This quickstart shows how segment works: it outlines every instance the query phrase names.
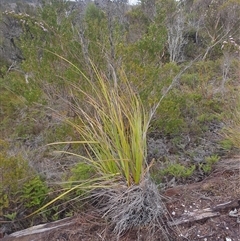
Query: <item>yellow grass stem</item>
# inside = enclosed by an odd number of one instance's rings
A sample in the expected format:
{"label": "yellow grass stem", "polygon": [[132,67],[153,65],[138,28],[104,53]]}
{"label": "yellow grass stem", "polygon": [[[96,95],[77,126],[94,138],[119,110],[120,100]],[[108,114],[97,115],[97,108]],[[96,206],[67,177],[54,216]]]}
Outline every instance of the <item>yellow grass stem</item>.
{"label": "yellow grass stem", "polygon": [[73,94],[79,91],[86,96],[86,105],[91,107],[91,113],[84,109],[79,104],[75,107],[81,120],[82,125],[69,122],[79,133],[93,155],[89,155],[88,159],[93,159],[90,163],[98,163],[97,168],[100,168],[99,172],[107,174],[112,173],[121,173],[128,186],[139,183],[146,167],[146,133],[148,128],[150,115],[145,110],[138,95],[135,93],[124,75],[121,75],[123,78],[119,84],[113,84],[103,76],[94,68],[96,76],[96,82],[90,82],[92,93],[90,94],[83,91],[78,86],[74,86]]}

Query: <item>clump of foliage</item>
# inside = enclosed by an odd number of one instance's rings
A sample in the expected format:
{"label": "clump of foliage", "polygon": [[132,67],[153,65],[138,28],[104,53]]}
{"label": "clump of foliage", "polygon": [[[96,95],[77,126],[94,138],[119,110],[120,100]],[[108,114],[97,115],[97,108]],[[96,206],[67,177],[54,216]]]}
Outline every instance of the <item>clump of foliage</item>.
{"label": "clump of foliage", "polygon": [[[49,192],[49,189],[44,181],[40,179],[37,173],[31,168],[26,160],[19,154],[13,155],[8,155],[9,144],[2,140],[0,142],[0,170],[1,174],[0,191],[0,214],[9,219],[15,219],[17,215],[21,212],[25,212],[29,213],[30,211],[23,210],[23,203],[25,208],[31,208],[31,210],[36,210],[39,206],[43,204],[47,197]],[[13,212],[12,210],[18,210]]]}
{"label": "clump of foliage", "polygon": [[[66,188],[71,188],[77,185],[82,182],[87,181],[94,178],[96,175],[96,171],[94,167],[83,161],[82,163],[81,161],[75,165],[70,171],[70,175],[66,177],[66,185],[65,183]],[[81,197],[85,195],[86,194],[87,196],[87,191],[80,188],[78,189],[76,189],[74,193],[70,196],[78,196]],[[70,198],[66,197],[69,199],[71,199],[71,197]]]}
{"label": "clump of foliage", "polygon": [[[231,140],[231,135],[235,135],[232,131],[230,127],[228,131],[231,132],[227,134],[229,135],[227,138],[220,141],[220,144],[223,149],[228,151],[232,149],[233,147],[234,146],[232,141]],[[225,129],[225,133],[227,132]]]}
{"label": "clump of foliage", "polygon": [[[97,178],[90,180],[88,185],[83,188],[94,189],[94,197],[101,197],[99,204],[103,213],[111,222],[114,228],[115,233],[119,236],[130,228],[143,226],[147,225],[155,227],[156,224],[160,224],[165,212],[165,208],[157,189],[157,187],[151,180],[149,174],[150,165],[147,162],[147,146],[146,141],[148,128],[154,111],[147,111],[144,107],[138,95],[133,89],[126,77],[121,71],[115,73],[116,79],[110,80],[106,78],[103,74],[94,69],[95,73],[95,80],[94,82],[84,76],[91,86],[92,92],[90,93],[83,91],[79,86],[75,85],[72,91],[75,101],[74,109],[79,119],[79,122],[66,121],[75,128],[82,140],[67,143],[79,143],[85,146],[85,156],[71,153],[83,160],[95,171]],[[85,95],[85,106],[77,98],[79,93]],[[78,184],[62,195],[64,195],[78,188],[82,188],[83,184]],[[88,166],[80,165],[81,169]],[[62,142],[57,142],[56,144],[62,144]]]}
{"label": "clump of foliage", "polygon": [[10,157],[7,153],[8,147],[8,143],[4,142],[6,141],[1,140],[0,143],[0,170],[1,174],[0,191],[1,198],[0,199],[0,210],[2,211],[12,206],[14,202],[18,199],[19,201],[19,195],[18,197],[19,192],[21,189],[25,180],[29,177],[30,169],[27,162],[19,155],[11,156]]}
{"label": "clump of foliage", "polygon": [[49,189],[46,184],[41,180],[39,176],[37,176],[24,183],[22,193],[21,198],[26,208],[38,207],[44,203],[44,199],[45,201],[49,191]]}
{"label": "clump of foliage", "polygon": [[212,169],[214,164],[219,161],[220,157],[217,155],[211,155],[213,156],[209,156],[205,158],[205,162],[200,164],[199,164],[201,169],[202,169],[205,174],[206,174],[210,173]]}
{"label": "clump of foliage", "polygon": [[71,169],[71,175],[68,180],[73,183],[78,181],[81,180],[87,180],[91,178],[94,174],[94,168],[90,165],[86,163],[82,162],[79,163]]}
{"label": "clump of foliage", "polygon": [[[96,167],[100,173],[107,174],[120,174],[126,182],[127,186],[134,184],[139,184],[145,173],[146,145],[146,139],[147,129],[149,125],[150,116],[146,112],[139,99],[134,93],[130,85],[123,79],[124,82],[123,87],[113,86],[97,72],[99,82],[99,86],[94,86],[92,83],[95,94],[94,97],[87,95],[88,103],[94,110],[94,115],[90,115],[88,111],[82,109],[82,114],[84,119],[83,126],[79,125],[75,126],[80,135],[82,136],[85,141],[90,141],[91,144],[88,146],[96,159],[101,160]],[[91,155],[89,155],[89,159],[95,164],[95,162]],[[81,109],[80,104],[77,108]]]}
{"label": "clump of foliage", "polygon": [[160,172],[162,176],[169,176],[179,178],[187,178],[191,176],[196,168],[195,164],[188,167],[185,166],[187,165],[183,165],[178,163],[172,163],[168,165],[167,166],[166,168],[165,168]]}

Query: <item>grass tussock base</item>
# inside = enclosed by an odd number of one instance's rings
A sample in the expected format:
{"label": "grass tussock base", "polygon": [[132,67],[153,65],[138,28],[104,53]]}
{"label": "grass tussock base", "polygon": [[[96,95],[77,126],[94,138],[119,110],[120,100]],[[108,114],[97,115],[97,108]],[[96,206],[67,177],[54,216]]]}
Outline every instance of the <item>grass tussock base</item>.
{"label": "grass tussock base", "polygon": [[148,240],[156,240],[156,233],[161,233],[162,238],[157,240],[168,241],[170,236],[168,232],[166,227],[167,213],[164,203],[157,187],[151,180],[150,178],[144,178],[139,185],[133,185],[129,187],[125,185],[118,188],[112,188],[101,190],[95,195],[98,201],[99,209],[102,214],[109,222],[111,227],[118,238],[125,234],[127,231],[132,230],[140,231],[141,229],[145,229],[148,233]]}

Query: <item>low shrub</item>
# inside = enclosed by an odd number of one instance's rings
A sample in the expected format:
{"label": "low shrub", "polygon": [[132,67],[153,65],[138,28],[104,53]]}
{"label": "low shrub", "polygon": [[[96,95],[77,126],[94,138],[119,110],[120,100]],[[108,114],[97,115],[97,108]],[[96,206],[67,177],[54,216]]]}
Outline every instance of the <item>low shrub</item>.
{"label": "low shrub", "polygon": [[195,165],[192,165],[188,167],[184,165],[177,163],[172,163],[168,165],[167,166],[167,167],[160,171],[160,175],[163,176],[167,175],[168,176],[179,178],[187,178],[191,176],[192,176],[193,172],[195,171],[196,167]]}

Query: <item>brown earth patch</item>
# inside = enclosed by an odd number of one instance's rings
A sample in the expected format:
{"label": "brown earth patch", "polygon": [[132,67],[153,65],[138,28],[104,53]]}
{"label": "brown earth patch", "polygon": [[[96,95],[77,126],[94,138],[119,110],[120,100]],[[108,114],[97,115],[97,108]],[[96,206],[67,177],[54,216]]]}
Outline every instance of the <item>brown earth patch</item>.
{"label": "brown earth patch", "polygon": [[[171,198],[167,203],[168,209],[173,218],[172,222],[181,219],[182,216],[188,216],[189,213],[196,213],[195,217],[202,211],[208,209],[216,216],[203,218],[199,221],[193,220],[176,227],[176,231],[178,234],[180,240],[188,240],[193,241],[197,240],[208,241],[240,241],[240,223],[236,221],[240,220],[240,157],[238,156],[231,159],[226,159],[219,162],[210,176],[201,181],[202,182],[179,186],[166,190],[165,195]],[[238,213],[238,217],[229,216],[229,213],[235,209]]]}

